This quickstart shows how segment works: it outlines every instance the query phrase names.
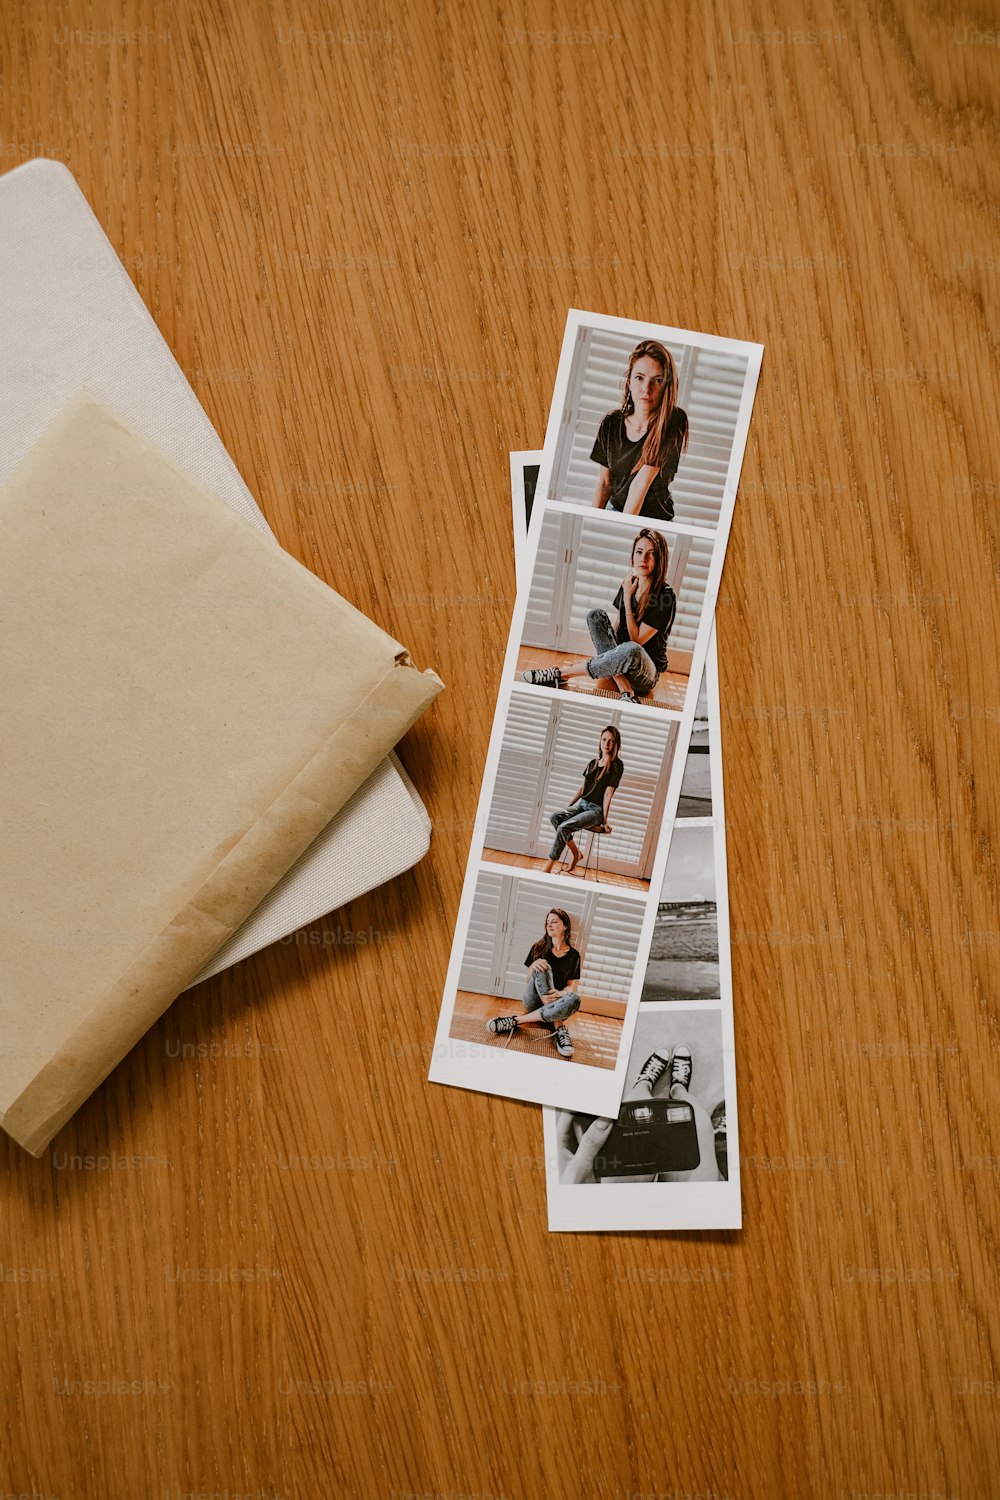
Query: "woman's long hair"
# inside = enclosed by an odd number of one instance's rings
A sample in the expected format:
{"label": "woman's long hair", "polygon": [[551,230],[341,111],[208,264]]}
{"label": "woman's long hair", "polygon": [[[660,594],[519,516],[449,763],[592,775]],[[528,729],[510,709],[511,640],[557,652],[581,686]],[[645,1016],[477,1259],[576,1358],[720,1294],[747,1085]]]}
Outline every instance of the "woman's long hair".
{"label": "woman's long hair", "polygon": [[[535,961],[539,958],[546,958],[551,954],[553,945],[549,933],[546,931],[541,939],[534,944],[531,950],[531,960]],[[562,909],[552,908],[546,915],[546,923],[550,915],[556,915],[564,926],[563,942],[570,945],[572,928],[570,916]]]}
{"label": "woman's long hair", "polygon": [[651,358],[660,365],[664,375],[664,388],[660,403],[652,417],[641,453],[632,471],[634,475],[644,464],[659,469],[663,467],[669,450],[676,445],[681,453],[686,449],[688,440],[688,425],[685,415],[682,433],[671,433],[668,439],[668,428],[677,405],[678,376],[675,362],[669,351],[656,340],[643,340],[632,351],[623,383],[622,415],[627,417],[635,410],[630,390],[630,379],[635,364],[643,357]]}
{"label": "woman's long hair", "polygon": [[665,535],[649,528],[642,528],[633,539],[630,555],[630,563],[634,557],[635,548],[638,542],[644,539],[650,541],[654,550],[654,569],[650,576],[648,590],[637,598],[636,619],[641,622],[650,599],[660,596],[664,588],[669,560],[669,553]]}
{"label": "woman's long hair", "polygon": [[619,756],[621,747],[621,736],[619,731],[614,725],[608,725],[600,732],[596,760],[600,764],[603,754],[603,739],[606,734],[612,735],[613,747],[610,758],[609,764],[613,764]]}

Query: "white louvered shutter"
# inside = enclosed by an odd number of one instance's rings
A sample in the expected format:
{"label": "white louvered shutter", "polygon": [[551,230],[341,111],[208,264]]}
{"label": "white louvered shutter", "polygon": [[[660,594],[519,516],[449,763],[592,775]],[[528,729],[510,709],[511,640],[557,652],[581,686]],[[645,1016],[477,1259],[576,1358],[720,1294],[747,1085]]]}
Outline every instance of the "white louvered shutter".
{"label": "white louvered shutter", "polygon": [[742,356],[701,348],[685,350],[678,359],[678,349],[671,348],[679,369],[679,403],[689,417],[688,447],[681,457],[676,477],[671,485],[676,520],[713,528],[718,526],[746,372],[746,361]]}
{"label": "white louvered shutter", "polygon": [[632,977],[644,910],[644,904],[601,893],[600,897],[592,898],[586,917],[587,934],[585,947],[581,948],[582,964],[581,993],[626,1003]]}
{"label": "white louvered shutter", "polygon": [[549,699],[514,693],[510,701],[487,826],[486,845],[496,850],[527,855],[539,852],[535,846],[544,787],[547,748],[552,710],[556,705]]}
{"label": "white louvered shutter", "polygon": [[503,946],[502,940],[503,912],[506,894],[503,887],[511,885],[509,878],[490,871],[481,871],[477,883],[459,978],[459,988],[477,993],[490,994],[499,993],[496,985]]}
{"label": "white louvered shutter", "polygon": [[[689,441],[671,485],[676,520],[714,529],[718,524],[747,363],[739,356],[668,342],[667,347],[677,363],[679,382],[678,399],[689,418]],[[589,457],[602,417],[621,405],[623,378],[636,340],[633,335],[584,328],[579,333],[567,391],[562,432],[559,441],[547,498],[591,504],[600,470]]]}
{"label": "white louvered shutter", "polygon": [[[673,628],[668,639],[668,658],[671,669],[690,671],[695,642],[702,615],[713,548],[713,543],[705,537],[677,538],[688,544],[680,588],[668,572],[677,594],[677,612]],[[676,543],[671,543],[672,552]]]}
{"label": "white louvered shutter", "polygon": [[623,736],[621,756],[626,771],[613,799],[609,816],[613,833],[600,839],[600,860],[602,868],[642,878],[650,878],[666,789],[665,759],[669,746],[676,740],[677,724],[651,719],[640,720],[631,715],[618,724]]}
{"label": "white louvered shutter", "polygon": [[563,534],[566,517],[550,510],[543,516],[540,542],[530,586],[522,638],[523,644],[549,648],[556,647],[558,620],[556,614],[557,593],[562,598],[562,590],[557,588],[558,581],[565,570],[566,541]]}

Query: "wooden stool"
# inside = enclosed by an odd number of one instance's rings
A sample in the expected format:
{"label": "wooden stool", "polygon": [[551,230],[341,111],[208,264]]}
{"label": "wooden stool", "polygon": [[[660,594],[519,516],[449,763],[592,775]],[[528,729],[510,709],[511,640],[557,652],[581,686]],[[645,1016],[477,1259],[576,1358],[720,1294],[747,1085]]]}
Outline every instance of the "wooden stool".
{"label": "wooden stool", "polygon": [[609,825],[603,823],[588,830],[590,837],[587,855],[583,870],[582,879],[587,880],[592,854],[594,857],[594,875],[595,883],[599,883],[599,841],[601,836],[611,832]]}

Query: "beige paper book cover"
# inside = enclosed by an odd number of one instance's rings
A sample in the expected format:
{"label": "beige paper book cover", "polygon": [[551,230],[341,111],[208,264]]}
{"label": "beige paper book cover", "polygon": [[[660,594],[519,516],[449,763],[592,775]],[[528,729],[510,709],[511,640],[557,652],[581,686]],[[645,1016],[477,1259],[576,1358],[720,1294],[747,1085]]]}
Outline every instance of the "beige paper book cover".
{"label": "beige paper book cover", "polygon": [[0,964],[0,1126],[35,1155],[228,939],[441,690],[438,677],[414,668],[404,648],[287,553],[186,475],[84,391],[53,422],[0,490],[0,762],[4,767],[0,825]]}

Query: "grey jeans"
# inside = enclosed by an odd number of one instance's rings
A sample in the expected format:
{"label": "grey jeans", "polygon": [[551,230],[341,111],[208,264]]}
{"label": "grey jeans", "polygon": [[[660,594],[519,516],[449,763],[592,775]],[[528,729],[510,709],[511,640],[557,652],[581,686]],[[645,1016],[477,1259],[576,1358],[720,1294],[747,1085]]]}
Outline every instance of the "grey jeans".
{"label": "grey jeans", "polygon": [[646,650],[635,642],[620,644],[616,641],[607,611],[595,608],[587,614],[587,626],[597,654],[587,662],[587,671],[593,679],[625,676],[638,697],[648,695],[654,688],[660,674]]}
{"label": "grey jeans", "polygon": [[604,819],[603,810],[599,805],[581,798],[566,808],[550,815],[550,820],[555,830],[555,838],[548,858],[553,860],[558,859],[577,831],[602,826]]}
{"label": "grey jeans", "polygon": [[541,1019],[558,1024],[579,1010],[581,1002],[580,996],[570,989],[566,989],[553,1000],[546,1002],[544,997],[555,987],[551,967],[547,964],[544,970],[531,970],[523,1001],[526,1011],[538,1011]]}

